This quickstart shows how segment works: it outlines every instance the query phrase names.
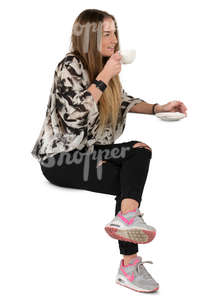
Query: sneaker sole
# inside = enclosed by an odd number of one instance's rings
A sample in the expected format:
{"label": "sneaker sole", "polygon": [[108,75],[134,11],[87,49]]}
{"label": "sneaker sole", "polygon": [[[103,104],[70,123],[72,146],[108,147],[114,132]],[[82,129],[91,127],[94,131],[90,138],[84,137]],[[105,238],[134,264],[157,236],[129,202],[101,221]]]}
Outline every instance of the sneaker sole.
{"label": "sneaker sole", "polygon": [[112,227],[107,226],[106,225],[105,230],[112,238],[120,240],[125,241],[131,242],[137,244],[145,244],[151,242],[154,238],[156,234],[156,232],[154,231],[143,230],[139,229],[134,229],[122,230]]}
{"label": "sneaker sole", "polygon": [[133,284],[129,284],[125,283],[127,284],[121,283],[119,282],[118,279],[115,281],[115,283],[120,285],[124,287],[126,287],[137,292],[141,292],[148,293],[156,292],[159,288],[159,286],[155,288],[152,290],[147,290],[135,289],[137,288],[132,285]]}

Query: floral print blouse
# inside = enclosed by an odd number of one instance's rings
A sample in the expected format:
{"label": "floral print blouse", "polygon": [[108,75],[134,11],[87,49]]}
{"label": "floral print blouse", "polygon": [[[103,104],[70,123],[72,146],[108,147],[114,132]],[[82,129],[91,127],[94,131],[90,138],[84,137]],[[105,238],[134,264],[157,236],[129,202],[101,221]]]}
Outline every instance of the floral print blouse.
{"label": "floral print blouse", "polygon": [[81,150],[86,146],[86,150],[92,153],[94,149],[94,144],[113,144],[120,136],[124,132],[127,112],[136,104],[145,101],[141,99],[130,96],[122,89],[121,95],[122,99],[115,133],[113,136],[112,126],[108,125],[102,135],[98,136],[99,113],[98,109],[98,105],[95,101],[92,95],[87,89],[91,83],[87,72],[79,58],[69,51],[62,60],[58,64],[54,73],[54,79],[51,89],[45,117],[40,133],[32,150],[31,153],[39,162],[60,152],[68,152],[75,149]]}

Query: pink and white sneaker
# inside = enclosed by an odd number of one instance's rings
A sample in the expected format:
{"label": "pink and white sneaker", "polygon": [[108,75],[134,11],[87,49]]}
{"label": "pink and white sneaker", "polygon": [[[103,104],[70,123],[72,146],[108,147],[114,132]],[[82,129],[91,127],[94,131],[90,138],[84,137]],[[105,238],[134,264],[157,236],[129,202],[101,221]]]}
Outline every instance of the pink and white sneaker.
{"label": "pink and white sneaker", "polygon": [[131,242],[137,244],[143,244],[151,242],[154,238],[156,234],[156,230],[154,227],[147,225],[144,221],[142,217],[144,214],[139,211],[139,207],[137,209],[129,211],[123,215],[121,211],[118,212],[118,213],[112,221],[108,223],[105,227],[106,232],[113,238],[119,240]]}
{"label": "pink and white sneaker", "polygon": [[142,258],[139,256],[132,259],[131,260],[128,265],[124,265],[124,260],[122,259],[120,263],[120,264],[116,278],[116,283],[123,286],[138,292],[147,292],[145,293],[156,292],[159,288],[159,284],[150,274],[146,269],[144,266],[144,263],[154,263],[151,261],[142,261]]}

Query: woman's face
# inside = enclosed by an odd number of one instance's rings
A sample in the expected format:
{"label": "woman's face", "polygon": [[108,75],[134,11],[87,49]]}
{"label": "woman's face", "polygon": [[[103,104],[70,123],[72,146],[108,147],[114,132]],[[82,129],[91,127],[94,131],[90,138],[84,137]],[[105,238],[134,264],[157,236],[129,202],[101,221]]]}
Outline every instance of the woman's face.
{"label": "woman's face", "polygon": [[116,37],[116,29],[115,24],[112,18],[105,18],[103,22],[103,28],[101,44],[101,54],[108,57],[112,55],[114,53],[115,45],[116,45],[118,41]]}

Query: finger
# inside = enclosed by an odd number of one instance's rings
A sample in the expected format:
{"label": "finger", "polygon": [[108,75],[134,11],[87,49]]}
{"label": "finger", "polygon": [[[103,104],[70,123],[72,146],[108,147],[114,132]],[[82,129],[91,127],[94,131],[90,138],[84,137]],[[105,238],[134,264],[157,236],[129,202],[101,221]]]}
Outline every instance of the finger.
{"label": "finger", "polygon": [[187,108],[183,102],[179,101],[178,101],[182,108],[183,107],[184,109],[188,109]]}
{"label": "finger", "polygon": [[118,56],[114,57],[116,61],[119,61],[123,58],[121,56]]}
{"label": "finger", "polygon": [[117,56],[121,56],[122,55],[118,52],[120,51],[118,51],[113,54],[113,55]]}
{"label": "finger", "polygon": [[182,102],[182,107],[184,107],[187,111],[187,108]]}
{"label": "finger", "polygon": [[118,51],[113,54],[115,58],[117,58],[121,59],[122,57]]}
{"label": "finger", "polygon": [[186,109],[182,107],[180,107],[179,110],[179,112],[184,113],[182,114],[188,115],[186,113]]}
{"label": "finger", "polygon": [[187,109],[187,107],[182,103],[181,105],[180,103],[180,108],[182,111],[186,111]]}

